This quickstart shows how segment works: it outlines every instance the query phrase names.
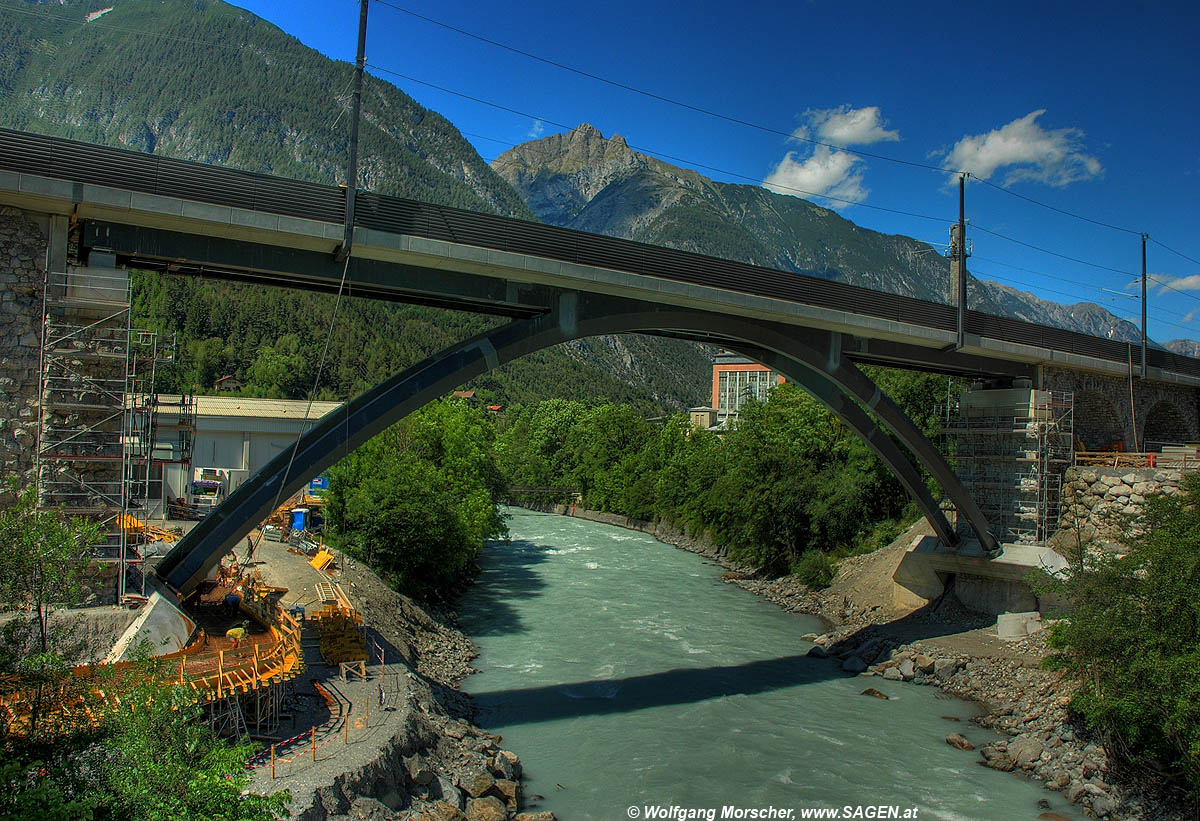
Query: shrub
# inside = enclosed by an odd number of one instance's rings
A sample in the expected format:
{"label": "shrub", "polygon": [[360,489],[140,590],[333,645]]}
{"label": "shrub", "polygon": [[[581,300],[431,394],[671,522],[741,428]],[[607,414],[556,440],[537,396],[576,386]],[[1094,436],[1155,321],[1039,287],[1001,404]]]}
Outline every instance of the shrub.
{"label": "shrub", "polygon": [[811,587],[821,589],[828,587],[832,582],[836,573],[836,562],[827,554],[814,548],[804,551],[792,569],[792,573],[804,583]]}

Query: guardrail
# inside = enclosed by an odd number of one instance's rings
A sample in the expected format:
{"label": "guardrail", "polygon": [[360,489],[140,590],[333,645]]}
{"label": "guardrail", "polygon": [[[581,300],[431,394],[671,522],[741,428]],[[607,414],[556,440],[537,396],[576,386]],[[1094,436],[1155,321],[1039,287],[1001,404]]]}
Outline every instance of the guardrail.
{"label": "guardrail", "polygon": [[1189,454],[1142,452],[1096,452],[1076,451],[1075,456],[1075,466],[1082,466],[1137,469],[1147,469],[1152,468],[1190,472],[1200,470],[1200,456]]}

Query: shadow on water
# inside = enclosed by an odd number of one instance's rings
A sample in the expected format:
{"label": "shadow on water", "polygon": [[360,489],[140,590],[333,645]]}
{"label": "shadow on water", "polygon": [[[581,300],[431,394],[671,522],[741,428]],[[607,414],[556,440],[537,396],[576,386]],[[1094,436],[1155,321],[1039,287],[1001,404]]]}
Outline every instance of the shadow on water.
{"label": "shadow on water", "polygon": [[847,676],[832,662],[801,655],[793,655],[779,658],[706,668],[676,669],[643,675],[488,692],[475,693],[474,698],[482,719],[487,723],[508,725],[525,724],[584,716],[626,713],[659,706],[686,704],[731,696],[756,694]]}
{"label": "shadow on water", "polygon": [[460,614],[463,629],[470,635],[478,636],[523,633],[528,632],[520,615],[521,602],[541,595],[546,583],[532,568],[546,561],[548,554],[555,547],[519,539],[508,542],[489,543],[486,550],[480,554],[480,576],[467,594],[469,601]]}

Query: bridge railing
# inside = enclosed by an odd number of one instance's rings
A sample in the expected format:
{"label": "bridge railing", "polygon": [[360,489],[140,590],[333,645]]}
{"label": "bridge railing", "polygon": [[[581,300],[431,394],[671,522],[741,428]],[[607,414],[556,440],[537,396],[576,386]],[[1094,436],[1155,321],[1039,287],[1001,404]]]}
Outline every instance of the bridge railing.
{"label": "bridge railing", "polygon": [[1075,453],[1075,466],[1081,466],[1138,469],[1154,468],[1190,472],[1200,470],[1200,456],[1187,453],[1125,452],[1100,451],[1096,452],[1079,451]]}

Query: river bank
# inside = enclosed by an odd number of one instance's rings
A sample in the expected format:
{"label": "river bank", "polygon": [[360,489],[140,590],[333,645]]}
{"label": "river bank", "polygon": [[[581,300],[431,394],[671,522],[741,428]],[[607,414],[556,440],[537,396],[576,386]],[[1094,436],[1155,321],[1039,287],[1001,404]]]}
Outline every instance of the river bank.
{"label": "river bank", "polygon": [[[339,736],[320,745],[319,755],[289,754],[276,779],[265,765],[257,768],[250,789],[262,793],[285,789],[291,792],[290,814],[296,821],[348,821],[352,819],[423,821],[555,821],[549,812],[522,812],[520,758],[502,747],[502,739],[470,723],[471,702],[457,687],[473,671],[474,645],[455,625],[453,612],[428,609],[399,593],[362,563],[342,556],[338,580],[363,618],[371,645],[383,647],[386,666],[371,658],[366,690],[374,695],[381,683],[386,696],[367,696],[375,704],[365,707],[369,731],[363,725],[363,693],[358,694],[351,709],[351,734],[366,733],[365,742],[343,743]],[[269,541],[259,544],[258,564],[268,582],[287,587],[298,602],[304,602],[320,577],[304,560],[286,552],[285,547]],[[337,670],[322,668],[311,672],[324,691],[352,696],[356,682],[339,681]],[[298,683],[296,712],[304,712],[304,705],[324,704],[305,682]]]}
{"label": "river bank", "polygon": [[891,576],[908,543],[925,526],[922,522],[887,548],[843,562],[831,588],[813,592],[793,578],[762,579],[750,568],[736,565],[704,535],[697,536],[668,525],[627,519],[616,515],[559,506],[529,506],[545,512],[568,513],[575,517],[644,532],[660,541],[703,556],[726,568],[725,582],[744,588],[788,611],[822,616],[829,624],[825,632],[807,637],[817,645],[812,654],[828,658],[846,673],[937,687],[947,694],[979,703],[984,713],[975,722],[1007,737],[975,748],[967,739],[969,728],[946,738],[984,766],[1032,779],[1057,792],[1088,815],[1101,818],[1168,819],[1189,817],[1190,808],[1144,786],[1128,774],[1119,773],[1100,742],[1074,724],[1066,710],[1072,683],[1038,666],[1045,652],[1044,633],[1019,642],[1003,642],[996,637],[993,618],[967,611],[952,596],[913,612],[898,611],[892,604]]}

